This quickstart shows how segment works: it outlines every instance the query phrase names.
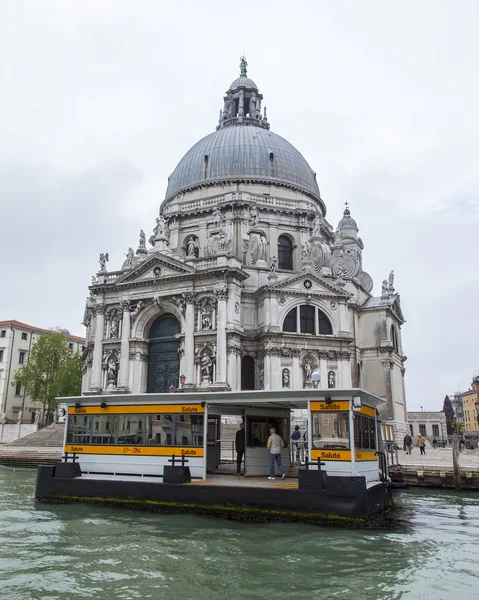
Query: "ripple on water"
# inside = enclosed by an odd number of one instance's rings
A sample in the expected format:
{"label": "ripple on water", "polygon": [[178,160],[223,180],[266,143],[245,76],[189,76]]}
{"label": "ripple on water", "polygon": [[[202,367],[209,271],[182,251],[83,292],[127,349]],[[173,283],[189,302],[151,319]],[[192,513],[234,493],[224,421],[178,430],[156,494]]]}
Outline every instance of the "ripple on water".
{"label": "ripple on water", "polygon": [[354,531],[288,524],[250,525],[191,515],[154,515],[86,505],[34,505],[31,500],[34,481],[34,473],[14,473],[1,471],[0,476],[0,542],[3,554],[0,559],[1,597],[11,600],[131,599],[135,598],[212,600],[277,598],[363,600],[424,599],[466,600],[476,597],[476,552],[479,529],[479,496],[451,492],[409,491],[397,495],[398,501],[410,510],[412,527],[405,531]]}

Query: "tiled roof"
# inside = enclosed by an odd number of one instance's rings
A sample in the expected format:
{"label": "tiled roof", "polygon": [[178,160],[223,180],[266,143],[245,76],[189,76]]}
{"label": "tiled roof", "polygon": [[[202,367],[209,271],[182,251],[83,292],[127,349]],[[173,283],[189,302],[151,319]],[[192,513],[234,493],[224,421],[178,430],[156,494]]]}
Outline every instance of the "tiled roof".
{"label": "tiled roof", "polygon": [[[15,320],[8,320],[4,321],[0,321],[0,327],[15,327],[21,329],[26,329],[33,332],[44,333],[63,333],[58,331],[54,331],[37,327],[32,326]],[[70,340],[75,340],[79,342],[85,343],[85,338],[80,337],[69,334],[65,334]]]}

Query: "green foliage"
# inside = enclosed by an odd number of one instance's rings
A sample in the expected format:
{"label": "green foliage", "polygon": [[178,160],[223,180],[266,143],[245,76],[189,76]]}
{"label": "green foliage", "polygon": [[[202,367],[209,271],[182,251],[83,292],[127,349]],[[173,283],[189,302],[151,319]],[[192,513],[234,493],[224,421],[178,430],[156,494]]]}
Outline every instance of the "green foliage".
{"label": "green foliage", "polygon": [[453,424],[453,431],[459,435],[462,435],[464,431],[465,427],[465,426],[464,422],[460,421],[454,421]]}
{"label": "green foliage", "polygon": [[443,408],[443,412],[445,413],[447,434],[451,436],[454,430],[453,425],[455,418],[454,411],[450,399],[446,394],[444,401]]}
{"label": "green foliage", "polygon": [[67,336],[57,333],[42,334],[32,347],[26,364],[16,372],[12,382],[12,386],[20,385],[31,398],[43,406],[46,414],[54,412],[58,403],[55,397],[81,395],[82,362],[78,353],[74,353],[69,349]]}

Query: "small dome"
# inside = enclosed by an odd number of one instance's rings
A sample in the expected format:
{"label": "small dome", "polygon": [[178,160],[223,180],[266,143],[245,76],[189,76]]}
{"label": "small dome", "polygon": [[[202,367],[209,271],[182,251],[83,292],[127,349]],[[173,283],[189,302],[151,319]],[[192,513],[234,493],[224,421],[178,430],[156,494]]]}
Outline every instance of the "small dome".
{"label": "small dome", "polygon": [[339,230],[346,229],[352,229],[358,231],[359,231],[357,225],[356,221],[352,218],[350,212],[348,208],[346,208],[343,214],[343,218],[339,221],[338,226]]}
{"label": "small dome", "polygon": [[241,76],[235,80],[230,86],[229,90],[227,91],[232,91],[243,87],[245,88],[258,90],[256,83],[253,80],[246,76]]}

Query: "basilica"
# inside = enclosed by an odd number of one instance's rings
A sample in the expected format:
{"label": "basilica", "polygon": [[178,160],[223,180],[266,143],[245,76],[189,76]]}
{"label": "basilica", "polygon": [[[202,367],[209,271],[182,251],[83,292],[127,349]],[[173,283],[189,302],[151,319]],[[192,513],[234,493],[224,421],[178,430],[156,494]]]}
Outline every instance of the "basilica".
{"label": "basilica", "polygon": [[151,237],[140,231],[137,248],[130,247],[119,270],[108,270],[109,254],[100,254],[100,270],[92,279],[84,317],[88,340],[84,354],[83,394],[166,392],[181,385],[206,391],[263,389],[342,388],[360,387],[385,399],[381,417],[402,433],[407,423],[401,327],[404,321],[392,271],[382,283],[380,296],[373,296],[373,280],[363,267],[364,245],[347,202],[343,217],[335,228],[327,220],[315,172],[296,148],[271,130],[259,88],[247,74],[247,63],[242,57],[239,77],[232,82],[224,96],[217,129],[199,141],[185,154],[168,179],[168,186]]}

